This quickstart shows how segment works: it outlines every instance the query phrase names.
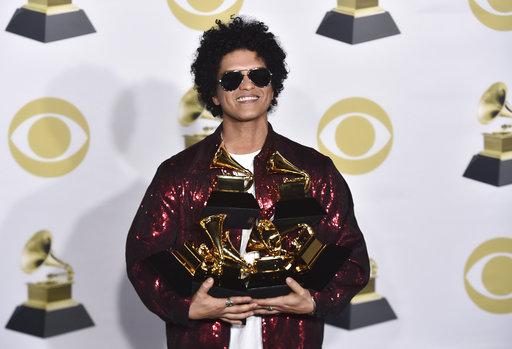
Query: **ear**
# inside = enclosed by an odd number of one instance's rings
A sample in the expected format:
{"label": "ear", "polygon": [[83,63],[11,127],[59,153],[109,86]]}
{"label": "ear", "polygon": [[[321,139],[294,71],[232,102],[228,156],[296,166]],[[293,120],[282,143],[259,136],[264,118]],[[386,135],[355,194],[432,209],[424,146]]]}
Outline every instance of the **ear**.
{"label": "ear", "polygon": [[220,104],[220,102],[216,95],[214,95],[213,97],[212,95],[212,100],[215,105],[219,106]]}

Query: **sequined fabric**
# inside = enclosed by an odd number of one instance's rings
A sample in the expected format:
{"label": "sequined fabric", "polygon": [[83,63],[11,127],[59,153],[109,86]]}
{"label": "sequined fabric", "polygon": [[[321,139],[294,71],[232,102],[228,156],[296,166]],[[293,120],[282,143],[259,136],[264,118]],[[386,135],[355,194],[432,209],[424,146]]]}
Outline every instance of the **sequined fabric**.
{"label": "sequined fabric", "polygon": [[[167,160],[161,164],[142,201],[128,234],[126,249],[126,256],[128,276],[144,304],[166,322],[168,348],[227,348],[229,344],[230,325],[221,321],[209,320],[188,320],[188,311],[191,299],[179,297],[165,280],[161,279],[145,261],[148,256],[169,248],[178,248],[186,241],[207,242],[207,238],[198,223],[209,195],[214,178],[221,173],[221,169],[210,169],[210,163],[221,142],[222,124],[211,136]],[[355,294],[367,283],[369,275],[369,264],[365,243],[354,216],[352,198],[348,187],[330,159],[312,149],[294,142],[274,132],[269,124],[269,132],[262,151],[255,157],[254,170],[256,198],[261,208],[260,219],[270,219],[274,213],[278,195],[276,187],[286,177],[281,174],[267,175],[266,168],[268,158],[276,150],[297,167],[309,173],[312,181],[310,195],[318,200],[327,212],[327,216],[313,228],[318,239],[325,243],[329,242],[350,248],[352,252],[348,260],[323,290],[312,294],[318,307],[316,316],[279,315],[262,317],[264,349],[321,348],[323,337],[323,316],[332,312],[340,312]],[[240,230],[231,230],[234,246],[239,246]]]}

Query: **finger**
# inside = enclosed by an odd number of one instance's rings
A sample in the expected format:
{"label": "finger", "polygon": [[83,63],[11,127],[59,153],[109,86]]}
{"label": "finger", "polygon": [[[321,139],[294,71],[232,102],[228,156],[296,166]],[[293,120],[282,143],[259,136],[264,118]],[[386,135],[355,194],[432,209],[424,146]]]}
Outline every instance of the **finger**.
{"label": "finger", "polygon": [[289,286],[292,291],[298,294],[302,294],[305,289],[296,281],[292,278],[291,277],[287,277],[286,280],[287,285]]}
{"label": "finger", "polygon": [[268,307],[261,307],[254,310],[254,314],[259,315],[272,315],[277,314],[281,312],[282,311],[278,308],[273,307],[271,311]]}
{"label": "finger", "polygon": [[241,320],[251,316],[254,315],[254,311],[252,309],[251,311],[236,313],[226,313],[221,315],[221,317],[233,320]]}
{"label": "finger", "polygon": [[233,320],[226,318],[220,317],[222,318],[218,318],[221,320],[227,322],[231,324],[240,325],[241,325],[244,323],[240,320]]}
{"label": "finger", "polygon": [[247,296],[233,296],[235,297],[230,297],[234,304],[242,304],[251,303],[252,299],[251,297]]}
{"label": "finger", "polygon": [[210,289],[212,288],[213,284],[213,278],[207,278],[201,285],[197,292],[199,294],[207,294]]}
{"label": "finger", "polygon": [[229,307],[226,307],[223,312],[223,314],[233,314],[246,313],[251,311],[255,309],[257,305],[252,303],[251,304],[247,304],[237,305]]}
{"label": "finger", "polygon": [[279,297],[270,298],[260,299],[254,299],[253,302],[262,307],[274,306],[278,306],[282,304],[283,304],[283,296],[279,296]]}

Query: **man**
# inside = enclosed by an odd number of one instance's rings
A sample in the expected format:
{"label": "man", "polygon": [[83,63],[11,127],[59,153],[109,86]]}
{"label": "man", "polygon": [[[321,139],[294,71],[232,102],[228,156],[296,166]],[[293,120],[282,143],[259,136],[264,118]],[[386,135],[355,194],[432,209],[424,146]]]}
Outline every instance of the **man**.
{"label": "man", "polygon": [[[222,117],[223,122],[214,134],[162,163],[146,193],[129,232],[126,251],[128,276],[145,305],[165,321],[168,348],[320,348],[323,340],[323,317],[330,312],[339,312],[368,281],[369,266],[365,243],[354,216],[352,199],[348,187],[330,159],[312,149],[298,144],[274,132],[268,121],[268,112],[276,103],[286,77],[285,54],[273,35],[263,23],[236,17],[228,25],[221,24],[204,33],[192,69],[201,101],[215,115]],[[207,242],[207,236],[198,224],[216,176],[223,173],[221,169],[210,167],[211,161],[221,144],[238,161],[254,174],[253,192],[261,209],[259,219],[271,220],[278,200],[276,188],[283,180],[284,175],[267,175],[266,166],[271,153],[278,151],[290,162],[310,175],[312,182],[310,194],[326,210],[327,215],[313,227],[316,237],[324,243],[332,243],[349,248],[351,252],[347,261],[322,291],[314,292],[303,288],[290,277],[286,281],[292,292],[286,296],[264,299],[253,299],[249,297],[213,298],[207,292],[213,285],[213,280],[207,279],[192,297],[183,298],[173,291],[172,281],[162,279],[147,263],[146,258],[163,250],[180,248],[185,241]],[[244,256],[249,232],[232,229],[233,242]]]}

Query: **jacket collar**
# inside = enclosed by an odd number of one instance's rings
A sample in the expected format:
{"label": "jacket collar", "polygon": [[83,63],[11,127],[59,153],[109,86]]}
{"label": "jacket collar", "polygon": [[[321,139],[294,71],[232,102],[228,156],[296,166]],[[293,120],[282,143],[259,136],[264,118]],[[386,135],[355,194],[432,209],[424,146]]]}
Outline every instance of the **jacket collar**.
{"label": "jacket collar", "polygon": [[[212,135],[208,136],[204,141],[201,153],[209,166],[222,142],[222,136],[223,122],[217,128]],[[259,161],[266,161],[270,156],[276,149],[276,134],[272,127],[270,123],[268,123],[268,132],[263,146],[260,152],[256,157]]]}

